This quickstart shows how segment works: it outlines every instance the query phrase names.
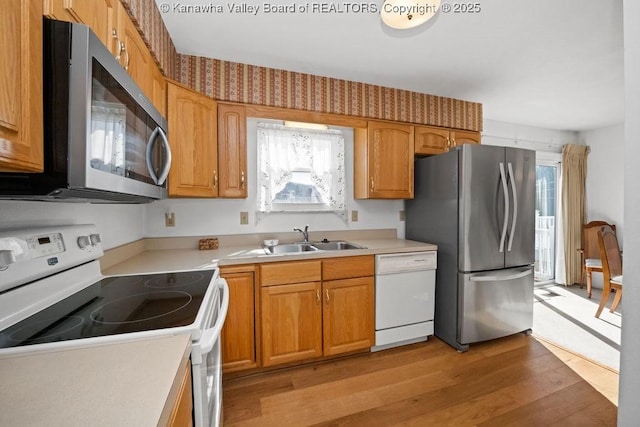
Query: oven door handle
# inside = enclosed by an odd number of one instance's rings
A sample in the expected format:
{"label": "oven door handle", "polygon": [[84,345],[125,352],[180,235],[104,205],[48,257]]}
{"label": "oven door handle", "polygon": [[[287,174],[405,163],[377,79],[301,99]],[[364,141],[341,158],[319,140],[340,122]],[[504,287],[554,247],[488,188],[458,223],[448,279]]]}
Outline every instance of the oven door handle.
{"label": "oven door handle", "polygon": [[210,352],[220,335],[227,314],[229,302],[229,290],[228,285],[225,279],[219,278],[216,284],[221,288],[223,296],[222,303],[214,326],[203,331],[200,341],[200,345],[202,354],[206,354]]}

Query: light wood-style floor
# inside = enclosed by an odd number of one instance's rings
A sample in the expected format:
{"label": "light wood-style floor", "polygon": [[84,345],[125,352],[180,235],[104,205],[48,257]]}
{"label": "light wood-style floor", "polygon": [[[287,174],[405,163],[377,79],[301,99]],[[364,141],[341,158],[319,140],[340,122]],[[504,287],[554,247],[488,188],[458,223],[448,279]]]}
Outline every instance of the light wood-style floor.
{"label": "light wood-style floor", "polygon": [[619,373],[613,369],[586,358],[567,349],[545,340],[539,337],[535,338],[575,372],[589,383],[615,405],[618,406],[619,378]]}
{"label": "light wood-style floor", "polygon": [[519,334],[507,338],[474,345],[462,355],[435,337],[426,342],[379,352],[223,381],[223,403],[224,425],[271,426],[345,425],[387,426],[392,425],[435,426],[447,425],[464,426],[547,426],[551,425],[616,426],[617,407],[533,337]]}

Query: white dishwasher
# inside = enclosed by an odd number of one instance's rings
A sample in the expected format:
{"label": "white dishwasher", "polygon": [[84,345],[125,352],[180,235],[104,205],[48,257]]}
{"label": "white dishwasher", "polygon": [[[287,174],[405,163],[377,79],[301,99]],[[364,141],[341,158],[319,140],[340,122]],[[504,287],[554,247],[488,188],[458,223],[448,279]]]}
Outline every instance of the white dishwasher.
{"label": "white dishwasher", "polygon": [[376,255],[375,260],[375,346],[370,348],[372,352],[398,346],[427,340],[434,331],[435,277],[437,262],[437,251],[427,251]]}

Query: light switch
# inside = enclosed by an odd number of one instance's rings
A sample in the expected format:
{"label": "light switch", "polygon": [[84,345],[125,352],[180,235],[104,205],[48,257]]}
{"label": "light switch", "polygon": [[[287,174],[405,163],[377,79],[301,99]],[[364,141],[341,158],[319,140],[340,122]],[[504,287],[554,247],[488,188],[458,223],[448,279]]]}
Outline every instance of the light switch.
{"label": "light switch", "polygon": [[247,225],[249,221],[248,216],[249,216],[248,212],[244,211],[240,212],[240,224],[243,225]]}
{"label": "light switch", "polygon": [[400,211],[399,212],[399,220],[401,221],[405,221],[406,219],[406,211],[402,210]]}
{"label": "light switch", "polygon": [[351,213],[351,221],[353,222],[357,222],[358,220],[358,211],[356,210],[352,210]]}
{"label": "light switch", "polygon": [[167,212],[166,214],[165,212],[165,226],[168,227],[174,227],[175,225],[175,213],[171,212]]}

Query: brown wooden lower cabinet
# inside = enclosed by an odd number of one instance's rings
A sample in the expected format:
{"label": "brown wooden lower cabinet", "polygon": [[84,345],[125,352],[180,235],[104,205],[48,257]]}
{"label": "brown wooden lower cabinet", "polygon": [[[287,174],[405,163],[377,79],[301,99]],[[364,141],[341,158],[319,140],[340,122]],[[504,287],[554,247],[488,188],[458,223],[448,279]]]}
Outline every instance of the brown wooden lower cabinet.
{"label": "brown wooden lower cabinet", "polygon": [[[223,372],[230,372],[257,367],[256,336],[255,272],[253,267],[238,267],[229,269],[221,268],[221,276],[225,278],[229,287],[230,298],[229,307],[221,335]],[[241,271],[245,269],[249,271]]]}
{"label": "brown wooden lower cabinet", "polygon": [[321,282],[309,282],[305,283],[261,287],[262,325],[262,363],[264,367],[322,356],[322,325]]}
{"label": "brown wooden lower cabinet", "polygon": [[260,265],[222,266],[220,275],[228,281],[230,293],[229,309],[222,333],[222,348],[223,372],[228,373],[292,363],[345,353],[368,350],[374,343],[374,268],[373,255],[266,263]]}
{"label": "brown wooden lower cabinet", "polygon": [[186,358],[185,361],[185,367],[183,368],[182,379],[180,389],[173,406],[167,426],[172,427],[188,427],[193,425],[193,418],[192,414],[193,410],[192,380],[190,359]]}
{"label": "brown wooden lower cabinet", "polygon": [[[321,264],[317,261],[286,262],[261,266],[262,348],[262,360],[265,367],[280,364],[368,349],[374,345],[374,284],[372,255],[323,259]],[[302,277],[322,278],[323,282],[311,281],[295,284],[280,284],[287,280],[292,281]]]}
{"label": "brown wooden lower cabinet", "polygon": [[361,277],[357,278],[323,282],[323,355],[328,356],[369,348],[375,344],[374,301],[374,277]]}

